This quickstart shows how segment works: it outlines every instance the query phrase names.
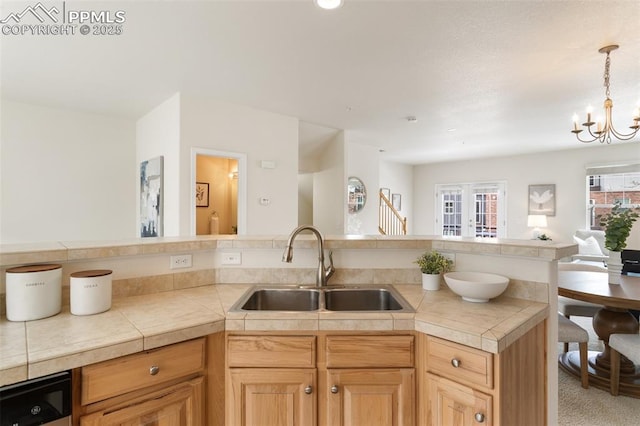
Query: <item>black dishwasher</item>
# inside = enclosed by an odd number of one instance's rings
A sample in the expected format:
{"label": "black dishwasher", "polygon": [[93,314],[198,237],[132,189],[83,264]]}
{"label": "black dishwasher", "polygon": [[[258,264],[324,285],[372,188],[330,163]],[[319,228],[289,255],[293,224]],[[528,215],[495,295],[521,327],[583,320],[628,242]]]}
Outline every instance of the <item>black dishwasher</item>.
{"label": "black dishwasher", "polygon": [[23,426],[46,425],[66,426],[71,425],[71,374],[69,370],[51,375],[5,386],[0,388],[0,426]]}

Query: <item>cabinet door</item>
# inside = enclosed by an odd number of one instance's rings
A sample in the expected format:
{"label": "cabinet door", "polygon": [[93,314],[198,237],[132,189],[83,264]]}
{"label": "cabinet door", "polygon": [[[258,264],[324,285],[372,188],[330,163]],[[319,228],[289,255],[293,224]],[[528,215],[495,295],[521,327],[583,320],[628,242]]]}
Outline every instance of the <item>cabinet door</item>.
{"label": "cabinet door", "polygon": [[246,368],[232,368],[230,372],[231,395],[227,395],[232,399],[229,425],[240,426],[315,426],[317,413],[316,380],[316,369],[268,369]]}
{"label": "cabinet door", "polygon": [[471,388],[431,374],[427,374],[428,399],[429,403],[428,414],[429,424],[433,426],[453,426],[492,425],[492,396],[476,391]]}
{"label": "cabinet door", "polygon": [[109,408],[80,417],[80,426],[140,426],[144,425],[155,426],[204,426],[204,379],[200,377],[190,381],[171,386],[161,391],[157,391],[131,401],[125,406]]}
{"label": "cabinet door", "polygon": [[405,369],[347,369],[343,370],[331,369],[327,371],[327,422],[331,426],[414,426],[415,398],[414,368]]}

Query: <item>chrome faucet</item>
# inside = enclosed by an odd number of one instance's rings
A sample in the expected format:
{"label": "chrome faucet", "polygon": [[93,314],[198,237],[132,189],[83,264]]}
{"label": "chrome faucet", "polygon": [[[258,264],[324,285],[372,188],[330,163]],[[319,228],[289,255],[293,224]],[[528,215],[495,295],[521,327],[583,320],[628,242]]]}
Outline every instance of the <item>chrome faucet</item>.
{"label": "chrome faucet", "polygon": [[324,238],[318,229],[309,225],[302,225],[293,230],[288,239],[286,247],[282,257],[283,262],[291,263],[293,258],[293,243],[297,235],[301,232],[307,230],[311,231],[316,237],[318,244],[318,266],[316,278],[316,285],[320,287],[326,286],[328,279],[332,276],[335,271],[334,264],[333,266],[332,252],[329,250],[329,267],[325,268],[324,261],[325,258],[324,253]]}

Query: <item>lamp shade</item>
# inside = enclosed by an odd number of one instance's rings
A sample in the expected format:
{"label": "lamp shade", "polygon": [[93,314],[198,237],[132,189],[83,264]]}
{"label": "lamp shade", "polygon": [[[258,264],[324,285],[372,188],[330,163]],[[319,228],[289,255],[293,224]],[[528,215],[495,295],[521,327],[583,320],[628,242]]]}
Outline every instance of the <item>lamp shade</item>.
{"label": "lamp shade", "polygon": [[547,220],[546,215],[528,215],[527,226],[530,227],[547,227]]}

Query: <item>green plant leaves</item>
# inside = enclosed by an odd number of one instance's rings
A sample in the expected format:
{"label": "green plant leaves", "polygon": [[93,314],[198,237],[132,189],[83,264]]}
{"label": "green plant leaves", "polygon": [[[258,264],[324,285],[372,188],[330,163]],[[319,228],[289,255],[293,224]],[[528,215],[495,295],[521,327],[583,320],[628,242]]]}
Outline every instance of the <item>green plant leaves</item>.
{"label": "green plant leaves", "polygon": [[636,209],[621,208],[621,202],[616,202],[610,213],[603,216],[600,221],[600,225],[605,227],[605,247],[612,251],[622,251],[626,246],[626,242],[634,223],[640,215]]}
{"label": "green plant leaves", "polygon": [[453,262],[449,259],[445,257],[440,253],[434,250],[426,252],[416,259],[413,263],[417,263],[420,268],[422,273],[429,274],[435,274],[449,272],[453,266]]}

